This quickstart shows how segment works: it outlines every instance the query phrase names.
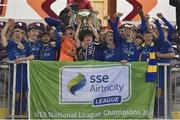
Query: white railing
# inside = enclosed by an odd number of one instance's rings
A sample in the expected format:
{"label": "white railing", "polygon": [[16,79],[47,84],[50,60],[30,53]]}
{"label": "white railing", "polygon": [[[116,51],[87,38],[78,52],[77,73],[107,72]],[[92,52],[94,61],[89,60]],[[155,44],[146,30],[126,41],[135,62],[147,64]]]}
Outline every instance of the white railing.
{"label": "white railing", "polygon": [[[21,97],[20,102],[20,115],[16,115],[15,113],[16,99],[16,83],[17,79],[16,81],[17,65],[19,64],[17,64],[12,61],[8,61],[7,63],[11,65],[13,65],[13,79],[12,94],[12,103],[8,103],[11,104],[11,110],[8,111],[12,111],[8,113],[11,113],[10,118],[15,119],[15,117],[20,118],[24,118],[24,114],[23,116],[21,112],[22,112],[22,95],[19,96],[21,96],[20,99]],[[20,64],[27,64],[27,62],[23,61],[25,62],[21,62]],[[20,83],[22,84],[19,86],[21,86],[21,90],[22,90],[22,86],[23,82]],[[24,78],[22,74],[22,81],[23,81],[23,77]],[[8,87],[11,88],[11,86]],[[22,68],[23,70],[23,65]],[[10,99],[9,101],[11,101]],[[26,114],[25,116],[27,116]]]}
{"label": "white railing", "polygon": [[[167,119],[168,119],[168,102],[167,99],[168,101],[168,94],[167,96],[168,90],[168,84],[167,86],[168,82],[167,74],[168,70],[168,67],[170,67],[170,64],[164,63],[158,63],[158,67],[162,66],[163,68],[164,66],[164,118]],[[170,111],[172,111],[172,109],[170,107],[169,109],[171,109]],[[159,106],[159,102],[158,100],[158,104]],[[170,102],[171,102],[171,100],[169,101]],[[173,103],[170,103],[170,105],[171,104]],[[159,76],[158,77],[159,79]],[[159,111],[158,112],[159,114]]]}
{"label": "white railing", "polygon": [[8,68],[9,68],[7,64],[4,63],[6,62],[0,62],[1,77],[3,79],[2,83],[3,81],[3,86],[2,90],[3,88],[2,92],[3,90],[2,99],[3,97],[2,103],[0,107],[4,108],[8,107],[6,106],[7,104],[7,100],[6,102],[7,94],[7,87],[8,73]]}

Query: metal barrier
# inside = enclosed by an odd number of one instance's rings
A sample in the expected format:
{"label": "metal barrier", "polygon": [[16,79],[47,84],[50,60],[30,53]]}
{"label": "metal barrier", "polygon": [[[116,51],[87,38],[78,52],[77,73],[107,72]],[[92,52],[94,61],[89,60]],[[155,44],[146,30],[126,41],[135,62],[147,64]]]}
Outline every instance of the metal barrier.
{"label": "metal barrier", "polygon": [[[27,62],[24,62],[20,64],[16,64],[13,62],[8,62],[9,73],[8,88],[8,114],[7,118],[13,118],[11,119],[20,118],[27,118],[27,110],[24,108],[27,108],[27,102],[24,101],[28,100],[24,97],[27,97],[26,93],[24,93],[24,87],[28,87],[26,86],[24,86],[25,78],[26,73],[24,72],[27,72],[27,68],[24,67],[27,66]],[[18,88],[18,92],[17,90]]]}
{"label": "metal barrier", "polygon": [[178,64],[176,64],[175,67],[171,70],[172,74],[172,78],[173,82],[172,87],[173,85],[173,90],[172,94],[173,104],[174,105],[173,108],[174,111],[180,111],[180,66],[179,68],[180,64],[180,63]]}
{"label": "metal barrier", "polygon": [[[10,75],[8,85],[9,87],[8,91],[9,95],[8,99],[9,111],[9,117],[13,119],[16,118],[27,118],[27,113],[28,105],[27,103],[25,104],[22,103],[25,96],[23,96],[23,82],[19,82],[21,83],[20,87],[21,87],[20,97],[20,101],[21,101],[19,104],[20,108],[18,113],[16,110],[18,109],[16,109],[17,103],[16,104],[17,98],[16,84],[17,82],[17,66],[18,68],[20,64],[22,68],[20,69],[24,69],[24,65],[27,65],[27,62],[26,62],[19,64],[14,64],[13,62],[9,62],[9,70]],[[171,65],[169,64],[158,64],[158,67],[160,67],[162,66],[165,74],[164,75],[164,91],[163,89],[164,97],[164,115],[162,116],[159,115],[159,110],[158,112],[158,116],[154,118],[162,118],[162,117],[166,119],[171,118],[172,106],[172,78],[167,78],[171,76],[170,69]],[[22,109],[23,106],[24,108],[24,104],[27,108],[25,114]],[[21,79],[24,80],[24,75],[25,74],[21,73]],[[172,68],[171,72],[173,70]],[[160,77],[159,75],[158,79]],[[156,104],[159,105],[159,104],[160,103]]]}
{"label": "metal barrier", "polygon": [[6,62],[0,62],[0,83],[2,87],[0,87],[1,88],[0,93],[0,99],[1,97],[0,101],[1,105],[0,103],[0,108],[7,108],[7,100],[6,100],[8,96],[7,92],[8,94],[8,84],[7,86],[8,80],[7,82],[8,78],[8,68],[9,68]]}
{"label": "metal barrier", "polygon": [[[160,118],[169,119],[171,118],[172,106],[172,99],[171,95],[172,91],[172,86],[171,71],[170,73],[171,66],[170,64],[162,63],[158,63],[158,69],[157,86],[157,93],[156,97],[157,103],[157,107],[155,105],[155,108],[157,108],[157,113],[156,112],[157,116],[155,117]],[[162,96],[159,96],[159,86],[161,86],[161,90],[162,90],[161,92],[163,93]],[[160,85],[163,79],[164,83],[163,86]],[[162,107],[162,102],[164,102],[164,104]],[[161,100],[159,99],[163,99],[163,101]],[[163,112],[164,114],[161,113]]]}

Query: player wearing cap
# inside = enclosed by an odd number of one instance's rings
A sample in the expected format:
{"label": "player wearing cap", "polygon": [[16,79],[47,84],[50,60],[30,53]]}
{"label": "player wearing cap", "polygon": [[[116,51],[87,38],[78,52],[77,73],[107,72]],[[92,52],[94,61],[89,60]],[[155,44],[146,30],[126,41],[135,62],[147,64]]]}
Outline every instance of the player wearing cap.
{"label": "player wearing cap", "polygon": [[27,31],[27,35],[28,39],[27,40],[29,43],[32,50],[33,54],[35,58],[35,60],[39,60],[40,58],[40,50],[42,45],[40,41],[38,39],[39,31],[37,26],[35,25],[37,24],[29,24],[28,27]]}
{"label": "player wearing cap", "polygon": [[37,28],[39,35],[43,32],[45,32],[45,25],[43,23],[39,22],[32,22],[34,23],[30,23],[29,26],[33,26]]}
{"label": "player wearing cap", "polygon": [[[14,61],[16,65],[17,63],[16,80],[16,107],[15,105],[16,110],[16,114],[20,114],[25,113],[26,112],[27,100],[27,65],[25,64],[19,64],[23,61],[31,60],[34,59],[34,55],[33,55],[30,47],[28,43],[23,40],[23,37],[25,33],[25,27],[24,23],[18,22],[15,24],[13,19],[9,19],[7,22],[6,26],[3,29],[1,33],[2,41],[3,46],[6,47],[8,54],[8,56],[9,60]],[[7,33],[8,29],[12,29],[11,32],[11,36],[10,40],[7,40]],[[22,109],[21,113],[20,112],[20,96],[23,96],[22,103],[23,104],[21,109]]]}

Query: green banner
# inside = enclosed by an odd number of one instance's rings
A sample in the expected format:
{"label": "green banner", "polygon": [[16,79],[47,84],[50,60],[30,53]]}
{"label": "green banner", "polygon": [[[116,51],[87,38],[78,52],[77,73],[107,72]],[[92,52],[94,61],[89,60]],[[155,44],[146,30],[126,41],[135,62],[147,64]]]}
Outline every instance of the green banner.
{"label": "green banner", "polygon": [[95,61],[81,62],[58,62],[36,61],[30,61],[28,67],[29,65],[29,88],[30,92],[29,99],[29,106],[28,114],[30,119],[97,119],[142,119],[153,118],[153,113],[155,94],[155,83],[145,83],[145,74],[147,67],[147,63],[143,62],[133,62],[128,65],[121,65],[115,62],[99,62]]}

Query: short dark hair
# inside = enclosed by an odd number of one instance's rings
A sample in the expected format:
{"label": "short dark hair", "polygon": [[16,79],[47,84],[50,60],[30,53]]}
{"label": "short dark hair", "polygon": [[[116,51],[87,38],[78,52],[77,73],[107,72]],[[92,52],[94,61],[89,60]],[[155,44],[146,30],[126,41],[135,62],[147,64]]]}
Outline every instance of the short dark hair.
{"label": "short dark hair", "polygon": [[76,30],[75,29],[73,26],[69,25],[65,27],[65,31],[68,29]]}
{"label": "short dark hair", "polygon": [[139,39],[143,39],[142,33],[141,35],[140,33],[136,35],[136,38]]}
{"label": "short dark hair", "polygon": [[147,31],[144,32],[143,35],[146,34],[153,34],[152,31],[147,30]]}
{"label": "short dark hair", "polygon": [[83,30],[79,33],[79,37],[80,41],[83,41],[84,37],[89,36],[87,35],[93,36],[93,35],[92,31],[88,30]]}
{"label": "short dark hair", "polygon": [[40,38],[41,38],[45,35],[49,35],[50,37],[50,33],[48,32],[43,32],[40,34]]}

